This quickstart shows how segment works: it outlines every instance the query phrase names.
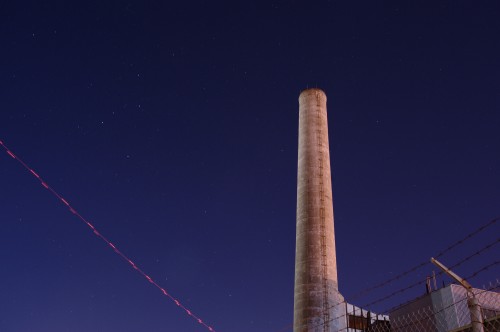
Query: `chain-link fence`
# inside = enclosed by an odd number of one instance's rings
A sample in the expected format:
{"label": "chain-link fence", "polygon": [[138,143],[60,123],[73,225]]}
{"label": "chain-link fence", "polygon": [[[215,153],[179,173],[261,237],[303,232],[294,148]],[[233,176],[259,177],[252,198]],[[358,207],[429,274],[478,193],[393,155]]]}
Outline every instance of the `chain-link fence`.
{"label": "chain-link fence", "polygon": [[400,307],[392,312],[388,316],[382,315],[377,315],[353,306],[348,309],[346,315],[346,326],[345,331],[350,332],[360,331],[375,332],[467,332],[500,332],[500,284],[498,280],[485,289],[473,289],[472,293],[468,293],[462,286],[452,285],[433,292]]}

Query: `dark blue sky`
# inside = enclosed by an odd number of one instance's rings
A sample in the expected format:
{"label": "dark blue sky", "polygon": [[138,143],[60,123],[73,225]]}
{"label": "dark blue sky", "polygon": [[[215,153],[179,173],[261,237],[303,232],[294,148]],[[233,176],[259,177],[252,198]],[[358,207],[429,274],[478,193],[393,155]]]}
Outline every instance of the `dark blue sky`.
{"label": "dark blue sky", "polygon": [[[292,322],[298,122],[298,94],[307,87],[321,87],[328,96],[329,127],[340,291],[347,297],[416,265],[500,214],[500,23],[500,5],[494,1],[374,2],[280,1],[253,3],[114,1],[18,1],[0,3],[0,139],[43,177],[56,190],[149,275],[218,331],[277,332]],[[0,331],[14,331],[206,331],[127,265],[7,154],[0,152],[0,260]],[[441,258],[444,264],[452,265],[495,239],[499,231],[498,223]],[[406,278],[355,301],[360,306],[426,277],[434,268],[430,264]],[[466,277],[499,257],[497,246],[460,266],[456,271]],[[424,292],[422,285],[371,308],[380,312]],[[498,264],[470,281],[477,287],[500,276]]]}

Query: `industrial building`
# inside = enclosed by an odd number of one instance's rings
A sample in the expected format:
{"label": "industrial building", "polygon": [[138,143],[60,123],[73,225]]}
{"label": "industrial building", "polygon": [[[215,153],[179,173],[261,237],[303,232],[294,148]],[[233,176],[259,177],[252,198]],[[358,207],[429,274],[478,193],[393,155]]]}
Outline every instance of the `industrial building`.
{"label": "industrial building", "polygon": [[[423,331],[430,332],[466,331],[471,330],[471,317],[468,305],[468,296],[467,291],[463,286],[455,284],[451,284],[447,286],[430,292],[392,311],[390,315],[391,327],[395,330],[403,332],[415,330],[408,323],[412,316],[414,321],[418,320]],[[471,291],[477,299],[480,306],[482,318],[484,322],[484,331],[500,331],[500,293],[474,288]]]}
{"label": "industrial building", "polygon": [[393,311],[388,315],[381,315],[367,311],[346,302],[339,291],[337,273],[329,145],[328,137],[327,100],[326,94],[321,89],[306,89],[299,95],[299,130],[297,192],[295,274],[293,332],[335,332],[342,331],[353,332],[358,331],[383,332],[396,331],[400,332],[421,331],[425,332],[466,331],[471,324],[471,316],[467,299],[472,293],[476,294],[484,321],[484,331],[500,331],[500,295],[495,292],[468,288],[453,284],[431,292]]}

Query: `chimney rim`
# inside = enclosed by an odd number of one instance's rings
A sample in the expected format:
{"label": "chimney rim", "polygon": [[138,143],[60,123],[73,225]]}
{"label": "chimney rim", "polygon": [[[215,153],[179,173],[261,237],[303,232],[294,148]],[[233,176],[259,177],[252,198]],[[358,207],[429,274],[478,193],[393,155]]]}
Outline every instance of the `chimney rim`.
{"label": "chimney rim", "polygon": [[321,94],[325,99],[326,101],[327,97],[326,94],[322,89],[316,88],[308,88],[303,90],[302,90],[299,96],[299,100],[307,95],[311,95],[312,94],[316,95]]}

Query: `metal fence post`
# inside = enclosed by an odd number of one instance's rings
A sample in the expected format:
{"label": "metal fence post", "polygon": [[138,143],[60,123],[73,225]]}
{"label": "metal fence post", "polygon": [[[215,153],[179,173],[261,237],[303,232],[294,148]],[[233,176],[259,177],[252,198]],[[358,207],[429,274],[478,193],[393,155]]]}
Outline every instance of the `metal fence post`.
{"label": "metal fence post", "polygon": [[472,332],[484,332],[484,328],[483,319],[480,306],[478,300],[471,291],[472,295],[472,296],[468,298],[468,306],[470,313]]}

